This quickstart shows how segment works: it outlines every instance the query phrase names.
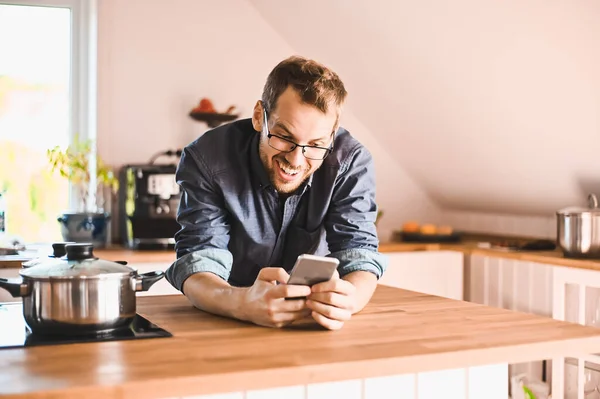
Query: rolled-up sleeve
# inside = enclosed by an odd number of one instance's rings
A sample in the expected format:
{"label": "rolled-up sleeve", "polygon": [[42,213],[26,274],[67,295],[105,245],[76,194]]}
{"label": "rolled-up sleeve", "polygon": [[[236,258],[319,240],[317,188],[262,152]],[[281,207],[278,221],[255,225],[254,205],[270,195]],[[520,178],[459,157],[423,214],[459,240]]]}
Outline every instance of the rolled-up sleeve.
{"label": "rolled-up sleeve", "polygon": [[341,166],[340,173],[337,179],[325,225],[327,234],[327,240],[331,256],[341,260],[338,269],[340,276],[356,271],[366,271],[375,274],[378,279],[382,276],[386,269],[388,260],[386,256],[378,252],[378,240],[375,222],[377,213],[374,163],[371,155],[365,147],[358,146]]}
{"label": "rolled-up sleeve", "polygon": [[373,273],[379,280],[387,268],[387,257],[376,251],[358,248],[356,249],[349,249],[336,252],[329,255],[331,257],[337,258],[340,262],[338,267],[338,271],[341,277],[356,271],[365,271]]}
{"label": "rolled-up sleeve", "polygon": [[177,220],[182,228],[175,234],[177,259],[169,268],[166,273],[166,279],[177,289],[181,291],[185,280],[193,274],[200,272],[209,272],[227,280],[232,269],[233,258],[228,249],[230,227],[222,193],[215,182],[210,170],[202,160],[200,154],[194,153],[194,148],[186,147],[183,152],[176,173],[176,180],[181,190],[181,198],[177,215]]}
{"label": "rolled-up sleeve", "polygon": [[177,289],[183,292],[183,285],[186,279],[192,275],[199,272],[209,272],[218,276],[227,282],[233,260],[232,254],[229,251],[217,249],[204,249],[186,254],[176,260],[168,269],[165,276],[168,281]]}

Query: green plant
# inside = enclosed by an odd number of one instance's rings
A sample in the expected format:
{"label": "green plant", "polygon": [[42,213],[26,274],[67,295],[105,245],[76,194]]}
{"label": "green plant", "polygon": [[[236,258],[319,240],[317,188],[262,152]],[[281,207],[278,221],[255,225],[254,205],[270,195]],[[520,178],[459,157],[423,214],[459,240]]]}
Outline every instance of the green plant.
{"label": "green plant", "polygon": [[377,227],[377,225],[384,213],[383,210],[379,209],[377,213],[376,218],[375,224]]}
{"label": "green plant", "polygon": [[103,163],[100,157],[96,155],[96,182],[97,184],[92,193],[96,199],[94,204],[89,204],[91,183],[90,163],[91,157],[95,154],[93,141],[89,139],[81,141],[76,136],[73,143],[63,150],[59,145],[47,151],[47,156],[53,173],[57,171],[77,188],[79,196],[79,210],[86,212],[99,210],[104,206],[98,199],[97,193],[99,188],[104,187],[109,187],[114,194],[118,189],[118,180],[111,169]]}

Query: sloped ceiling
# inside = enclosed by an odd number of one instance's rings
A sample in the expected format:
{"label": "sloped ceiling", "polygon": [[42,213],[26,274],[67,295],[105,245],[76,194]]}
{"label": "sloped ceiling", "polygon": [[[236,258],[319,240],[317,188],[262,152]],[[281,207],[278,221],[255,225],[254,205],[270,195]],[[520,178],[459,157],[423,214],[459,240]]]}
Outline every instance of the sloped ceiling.
{"label": "sloped ceiling", "polygon": [[262,16],[299,53],[319,60],[333,67],[345,81],[349,92],[348,108],[377,138],[402,168],[406,170],[443,209],[461,209],[499,213],[547,214],[565,206],[585,203],[587,192],[600,192],[600,2],[561,0],[556,1],[406,0],[315,0],[293,1],[250,0]]}

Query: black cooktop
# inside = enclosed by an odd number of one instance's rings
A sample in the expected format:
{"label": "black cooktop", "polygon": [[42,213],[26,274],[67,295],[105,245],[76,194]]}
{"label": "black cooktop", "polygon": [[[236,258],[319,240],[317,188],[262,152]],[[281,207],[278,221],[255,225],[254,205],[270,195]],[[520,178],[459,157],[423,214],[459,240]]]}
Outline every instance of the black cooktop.
{"label": "black cooktop", "polygon": [[124,340],[144,339],[151,338],[172,337],[172,334],[147,320],[137,313],[129,327],[109,332],[94,334],[72,336],[68,335],[41,335],[32,333],[25,321],[23,317],[21,303],[0,303],[0,349],[14,348],[45,345],[51,345]]}

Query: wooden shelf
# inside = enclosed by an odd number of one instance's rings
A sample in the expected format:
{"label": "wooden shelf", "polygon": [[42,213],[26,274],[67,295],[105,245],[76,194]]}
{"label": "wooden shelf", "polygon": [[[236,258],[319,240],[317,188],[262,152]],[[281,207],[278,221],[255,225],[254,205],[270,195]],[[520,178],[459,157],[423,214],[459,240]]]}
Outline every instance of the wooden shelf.
{"label": "wooden shelf", "polygon": [[210,112],[197,112],[191,111],[189,115],[191,118],[197,121],[204,122],[210,127],[213,128],[217,127],[223,123],[232,121],[238,118],[237,114],[212,113]]}

